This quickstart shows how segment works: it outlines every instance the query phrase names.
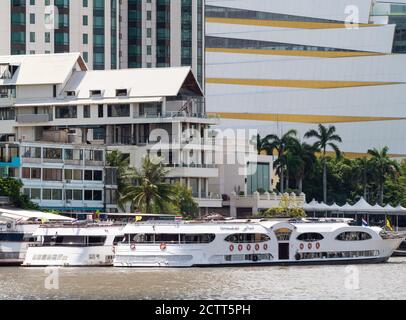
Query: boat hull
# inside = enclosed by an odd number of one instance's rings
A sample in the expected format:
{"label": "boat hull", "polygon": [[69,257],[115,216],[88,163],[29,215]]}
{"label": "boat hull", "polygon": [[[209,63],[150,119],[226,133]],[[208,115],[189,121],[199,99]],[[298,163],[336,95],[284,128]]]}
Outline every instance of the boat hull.
{"label": "boat hull", "polygon": [[23,265],[25,267],[37,267],[56,266],[67,267],[90,266],[97,266],[101,267],[106,266],[112,266],[114,255],[113,246],[82,247],[64,247],[52,246],[44,247],[32,247],[28,248]]}

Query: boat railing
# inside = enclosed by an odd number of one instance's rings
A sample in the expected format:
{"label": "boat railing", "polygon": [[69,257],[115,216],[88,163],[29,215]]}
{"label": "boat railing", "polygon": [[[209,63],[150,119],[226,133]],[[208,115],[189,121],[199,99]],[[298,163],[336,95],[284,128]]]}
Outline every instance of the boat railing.
{"label": "boat railing", "polygon": [[105,227],[120,226],[124,226],[128,223],[120,222],[92,222],[86,221],[88,222],[82,222],[62,223],[48,223],[40,225],[41,228],[90,228]]}

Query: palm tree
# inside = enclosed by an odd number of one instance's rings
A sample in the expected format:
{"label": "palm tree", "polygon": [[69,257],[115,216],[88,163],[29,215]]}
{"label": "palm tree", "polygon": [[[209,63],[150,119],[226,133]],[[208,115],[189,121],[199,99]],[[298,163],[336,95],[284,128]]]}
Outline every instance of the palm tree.
{"label": "palm tree", "polygon": [[318,130],[313,130],[315,129],[310,130],[305,134],[304,138],[315,138],[318,140],[314,143],[314,147],[322,152],[323,176],[323,197],[324,203],[327,203],[327,171],[326,152],[328,147],[333,149],[337,157],[341,156],[341,151],[335,142],[341,143],[342,141],[341,137],[335,133],[336,131],[335,126],[329,126],[328,128],[319,123]]}
{"label": "palm tree", "polygon": [[367,193],[368,189],[368,177],[370,173],[371,169],[371,164],[370,160],[366,157],[361,157],[363,158],[357,158],[354,163],[355,165],[355,173],[357,176],[357,180],[360,181],[363,189],[363,195],[364,199],[368,201],[368,197]]}
{"label": "palm tree", "polygon": [[388,153],[389,149],[386,145],[385,147],[379,150],[375,148],[368,150],[368,155],[369,153],[372,157],[370,161],[373,165],[375,170],[376,180],[378,181],[379,199],[379,205],[383,205],[385,177],[389,174],[394,175],[400,171],[399,165],[397,161],[390,159]]}
{"label": "palm tree", "polygon": [[269,147],[271,151],[276,150],[278,154],[278,159],[275,161],[274,166],[277,170],[280,177],[280,192],[283,193],[284,191],[284,172],[286,168],[286,163],[287,159],[285,155],[286,150],[288,149],[290,144],[291,144],[293,139],[296,139],[297,131],[292,129],[288,131],[280,137],[274,134],[268,135],[264,138],[268,143]]}
{"label": "palm tree", "polygon": [[[272,150],[270,145],[267,139],[266,138],[261,138],[260,134],[257,134],[256,138],[256,142],[257,150],[258,154],[261,154],[261,151],[265,151],[270,155],[272,154]],[[252,138],[255,139],[255,136]]]}
{"label": "palm tree", "polygon": [[173,200],[173,186],[164,182],[165,177],[168,172],[161,161],[154,161],[148,154],[142,161],[141,170],[133,169],[130,170],[127,179],[136,182],[127,185],[124,189],[123,194],[120,199],[120,202],[125,203],[130,203],[132,212],[136,208],[144,213],[163,212]]}
{"label": "palm tree", "polygon": [[294,175],[296,183],[296,187],[300,193],[302,193],[303,187],[303,180],[306,172],[310,172],[313,171],[316,160],[315,152],[317,151],[314,146],[310,145],[305,142],[295,141],[293,140],[288,150],[287,155],[287,159],[289,171]]}

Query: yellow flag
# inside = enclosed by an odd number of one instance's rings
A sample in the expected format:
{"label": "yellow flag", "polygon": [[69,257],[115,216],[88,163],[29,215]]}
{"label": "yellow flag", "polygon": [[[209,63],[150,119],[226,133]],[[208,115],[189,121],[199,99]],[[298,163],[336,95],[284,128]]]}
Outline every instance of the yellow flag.
{"label": "yellow flag", "polygon": [[141,221],[142,220],[142,216],[138,216],[137,214],[136,218],[136,222]]}
{"label": "yellow flag", "polygon": [[394,230],[392,226],[391,225],[389,218],[387,218],[386,222],[386,226],[389,230],[393,231]]}

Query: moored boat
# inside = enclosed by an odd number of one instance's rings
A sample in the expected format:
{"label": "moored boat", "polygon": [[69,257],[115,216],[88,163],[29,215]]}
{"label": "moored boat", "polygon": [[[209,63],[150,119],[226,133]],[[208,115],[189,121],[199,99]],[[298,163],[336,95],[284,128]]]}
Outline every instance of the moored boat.
{"label": "moored boat", "polygon": [[355,226],[343,221],[270,221],[240,222],[236,221],[203,223],[202,222],[162,223],[143,223],[129,224],[123,228],[124,239],[116,247],[116,254],[114,260],[114,267],[179,267],[276,264],[300,264],[357,263],[374,263],[387,261],[394,251],[404,239],[400,236],[377,227],[367,227]]}
{"label": "moored boat", "polygon": [[40,225],[48,223],[52,221],[71,221],[73,219],[53,214],[36,211],[30,211],[14,209],[10,209],[0,208],[0,265],[20,265],[24,260],[28,246],[36,241],[36,240],[33,234],[38,229]]}
{"label": "moored boat", "polygon": [[76,266],[113,266],[114,246],[117,242],[122,240],[121,231],[124,225],[107,222],[93,222],[85,221],[80,223],[74,223],[47,225],[41,226],[34,232],[34,236],[39,240],[35,243],[29,245],[23,265],[32,267],[57,266],[71,267]]}

